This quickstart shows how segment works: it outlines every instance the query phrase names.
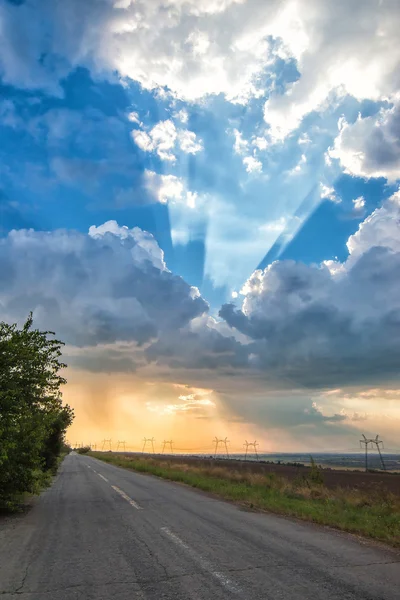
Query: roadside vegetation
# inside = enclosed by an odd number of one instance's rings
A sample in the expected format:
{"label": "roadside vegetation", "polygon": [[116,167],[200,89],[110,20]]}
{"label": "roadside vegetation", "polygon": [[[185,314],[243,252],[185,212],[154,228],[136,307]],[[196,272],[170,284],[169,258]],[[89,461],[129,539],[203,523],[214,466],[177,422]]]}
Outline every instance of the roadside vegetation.
{"label": "roadside vegetation", "polygon": [[60,361],[62,342],[52,338],[52,332],[42,331],[33,328],[32,314],[20,330],[16,324],[11,325],[0,321],[0,510],[16,510],[24,493],[36,493],[51,480],[51,476],[57,469],[62,453],[68,451],[64,442],[64,435],[67,427],[72,423],[73,411],[69,406],[63,404],[60,389],[66,380],[59,375],[59,370],[66,366]]}
{"label": "roadside vegetation", "polygon": [[323,482],[323,471],[313,464],[307,475],[301,475],[295,480],[290,481],[284,477],[272,473],[268,474],[255,473],[236,469],[234,465],[220,466],[197,466],[184,461],[180,462],[161,460],[155,458],[117,455],[112,453],[90,452],[92,456],[115,465],[143,473],[147,473],[173,481],[180,482],[244,505],[251,509],[265,510],[317,523],[376,539],[400,548],[400,497],[383,490],[364,490],[344,488],[328,489]]}
{"label": "roadside vegetation", "polygon": [[90,446],[86,446],[78,448],[75,451],[80,454],[87,454],[89,453],[91,449]]}

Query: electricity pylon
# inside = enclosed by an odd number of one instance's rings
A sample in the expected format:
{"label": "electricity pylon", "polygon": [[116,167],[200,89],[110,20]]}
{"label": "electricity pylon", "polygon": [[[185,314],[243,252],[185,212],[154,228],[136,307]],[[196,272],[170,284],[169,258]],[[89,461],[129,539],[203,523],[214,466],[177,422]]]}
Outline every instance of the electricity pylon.
{"label": "electricity pylon", "polygon": [[257,451],[257,446],[259,445],[256,440],[253,442],[248,442],[246,439],[244,444],[245,448],[245,462],[247,459],[248,451],[249,447],[253,447],[254,449],[254,454],[258,462],[259,458]]}
{"label": "electricity pylon", "polygon": [[163,443],[162,452],[164,455],[165,447],[168,446],[170,447],[171,454],[173,454],[173,441],[171,440],[164,440]]}
{"label": "electricity pylon", "polygon": [[118,451],[120,446],[122,447],[124,452],[126,451],[126,448],[125,441],[118,441],[117,446],[117,450],[115,451]]}
{"label": "electricity pylon", "polygon": [[223,445],[221,446],[225,447],[225,452],[228,459],[229,457],[229,453],[227,443],[228,445],[229,441],[227,438],[227,437],[223,439],[218,439],[216,436],[214,439],[215,446],[214,459],[217,455],[217,453],[219,445]]}
{"label": "electricity pylon", "polygon": [[367,473],[368,469],[368,446],[371,442],[371,440],[367,439],[365,435],[363,434],[362,433],[363,438],[364,439],[360,440],[360,446],[361,448],[363,444],[365,448],[365,470]]}
{"label": "electricity pylon", "polygon": [[142,453],[144,453],[144,451],[148,443],[151,444],[152,448],[152,452],[153,454],[155,453],[154,446],[155,437],[149,438],[143,438],[143,439],[144,445],[143,443]]}
{"label": "electricity pylon", "polygon": [[386,471],[386,467],[384,462],[382,454],[381,455],[380,444],[384,450],[384,445],[382,440],[379,440],[379,435],[377,435],[375,439],[371,440],[372,443],[375,444],[379,453],[379,454],[383,469],[384,470]]}
{"label": "electricity pylon", "polygon": [[368,471],[368,445],[371,444],[371,447],[375,444],[378,451],[383,469],[384,470],[386,470],[386,468],[380,448],[380,444],[384,450],[383,440],[379,440],[379,436],[378,434],[375,438],[367,439],[365,435],[363,434],[363,438],[360,442],[360,447],[363,443],[365,447],[365,470]]}
{"label": "electricity pylon", "polygon": [[107,443],[109,447],[109,451],[112,451],[111,439],[104,439],[103,441],[102,450],[104,450],[106,445]]}

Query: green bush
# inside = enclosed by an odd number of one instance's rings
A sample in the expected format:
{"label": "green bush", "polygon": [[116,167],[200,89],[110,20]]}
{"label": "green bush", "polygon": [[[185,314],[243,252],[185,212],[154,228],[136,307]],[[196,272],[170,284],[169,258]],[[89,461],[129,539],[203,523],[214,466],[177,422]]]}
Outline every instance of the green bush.
{"label": "green bush", "polygon": [[46,471],[54,470],[62,447],[65,430],[71,424],[73,417],[72,409],[67,405],[63,405],[60,388],[66,381],[59,374],[59,370],[66,366],[60,361],[62,342],[50,338],[51,332],[43,332],[32,328],[32,314],[22,328],[18,329],[17,325],[0,322],[0,507],[12,508],[20,494],[24,492],[35,492]]}

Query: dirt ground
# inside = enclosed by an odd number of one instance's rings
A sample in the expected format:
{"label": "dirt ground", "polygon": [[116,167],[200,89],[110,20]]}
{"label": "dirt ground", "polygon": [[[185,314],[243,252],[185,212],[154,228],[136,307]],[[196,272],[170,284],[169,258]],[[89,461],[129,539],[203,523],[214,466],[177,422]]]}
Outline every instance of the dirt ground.
{"label": "dirt ground", "polygon": [[[323,468],[322,472],[324,483],[328,488],[334,488],[338,487],[358,489],[387,491],[400,496],[400,474],[396,473],[351,471],[346,470]],[[273,473],[285,477],[290,480],[309,474],[311,467],[303,466],[299,467],[279,464],[272,464],[263,462],[259,462],[235,460],[208,459],[196,457],[163,455],[143,455],[159,460],[163,460],[171,462],[183,462],[200,466],[220,466],[237,470],[244,470],[261,473]],[[142,457],[142,453],[121,453],[122,455]]]}

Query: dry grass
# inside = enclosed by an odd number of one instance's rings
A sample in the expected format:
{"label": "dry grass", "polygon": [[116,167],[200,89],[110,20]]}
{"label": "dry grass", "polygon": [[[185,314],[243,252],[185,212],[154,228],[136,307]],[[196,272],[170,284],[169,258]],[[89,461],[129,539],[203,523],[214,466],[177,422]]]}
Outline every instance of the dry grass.
{"label": "dry grass", "polygon": [[96,452],[91,455],[111,464],[187,484],[222,497],[251,507],[291,516],[374,538],[400,547],[400,498],[384,490],[366,491],[358,489],[339,488],[329,489],[323,485],[322,472],[317,468],[311,470],[307,476],[301,476],[291,481],[275,474],[265,474],[235,469],[235,465],[219,466],[198,466],[184,461],[180,462],[161,460],[145,457],[125,456]]}

